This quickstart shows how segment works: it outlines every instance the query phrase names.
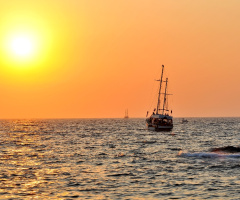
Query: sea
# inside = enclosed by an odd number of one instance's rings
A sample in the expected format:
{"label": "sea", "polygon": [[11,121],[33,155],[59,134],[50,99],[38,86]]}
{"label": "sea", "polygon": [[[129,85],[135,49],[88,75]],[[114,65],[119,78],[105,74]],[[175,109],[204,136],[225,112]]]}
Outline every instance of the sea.
{"label": "sea", "polygon": [[18,200],[25,199],[149,199],[225,199],[240,199],[240,152],[212,152],[212,149],[232,146],[237,148],[240,144],[240,118],[186,118],[189,123],[182,123],[182,118],[175,118],[173,131],[166,132],[156,132],[146,130],[145,119],[130,119],[54,119],[0,120],[0,199]]}

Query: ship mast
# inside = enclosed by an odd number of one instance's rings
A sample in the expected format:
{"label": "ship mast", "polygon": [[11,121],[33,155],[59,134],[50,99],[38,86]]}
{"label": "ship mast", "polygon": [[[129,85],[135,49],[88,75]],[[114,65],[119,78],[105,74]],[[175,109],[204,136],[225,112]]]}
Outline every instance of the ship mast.
{"label": "ship mast", "polygon": [[125,110],[125,114],[124,118],[129,118],[128,115],[128,109]]}
{"label": "ship mast", "polygon": [[167,91],[167,87],[168,79],[167,77],[165,82],[166,82],[165,88],[164,99],[163,105],[162,114],[164,114],[164,113],[166,102],[167,97],[166,99]]}
{"label": "ship mast", "polygon": [[160,98],[161,92],[162,82],[164,67],[164,65],[162,65],[162,72],[160,82],[159,91],[158,96],[158,100],[156,114],[158,114],[158,112],[160,105]]}

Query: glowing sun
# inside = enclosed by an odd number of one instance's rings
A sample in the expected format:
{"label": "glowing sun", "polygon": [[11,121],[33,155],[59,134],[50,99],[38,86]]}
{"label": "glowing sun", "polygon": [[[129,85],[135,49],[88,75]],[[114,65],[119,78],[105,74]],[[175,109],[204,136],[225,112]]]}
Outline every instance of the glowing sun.
{"label": "glowing sun", "polygon": [[22,59],[30,58],[33,56],[34,52],[36,49],[36,45],[34,40],[32,37],[25,35],[17,35],[10,38],[9,45],[9,50],[12,55],[14,55],[14,57]]}
{"label": "glowing sun", "polygon": [[13,53],[17,56],[23,57],[30,56],[33,50],[33,43],[30,38],[22,36],[18,36],[18,37],[13,38],[10,44],[10,47]]}
{"label": "glowing sun", "polygon": [[[48,22],[38,16],[30,15],[27,13],[21,13],[19,14],[17,12],[15,16],[6,15],[4,19],[2,24],[0,24],[0,73],[2,69],[8,74],[15,74],[20,77],[25,74],[38,72],[42,71],[43,72],[49,70],[46,63],[51,62],[52,46],[52,41],[56,41],[52,37],[52,29],[48,26]],[[27,74],[24,78],[26,79]]]}

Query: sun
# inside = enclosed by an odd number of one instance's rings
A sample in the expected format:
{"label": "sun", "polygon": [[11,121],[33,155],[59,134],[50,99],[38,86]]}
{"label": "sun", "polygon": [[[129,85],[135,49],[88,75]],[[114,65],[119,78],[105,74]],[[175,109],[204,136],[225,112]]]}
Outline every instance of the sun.
{"label": "sun", "polygon": [[16,11],[14,15],[13,12],[6,13],[2,16],[0,12],[0,16],[4,18],[2,19],[0,25],[0,80],[4,80],[8,83],[13,84],[20,82],[26,84],[39,82],[39,83],[43,81],[42,77],[55,71],[59,66],[55,64],[57,56],[55,52],[59,48],[56,48],[56,41],[58,38],[55,33],[55,29],[52,29],[51,23],[45,18],[37,14],[30,12],[20,12]]}
{"label": "sun", "polygon": [[4,65],[7,71],[12,71],[16,70],[16,72],[19,72],[19,70],[31,70],[37,67],[44,59],[44,50],[46,45],[44,45],[46,40],[42,37],[41,32],[25,28],[25,30],[21,30],[13,29],[6,31],[4,35],[0,39],[0,64],[2,61],[2,65]]}
{"label": "sun", "polygon": [[10,42],[9,47],[12,54],[18,58],[30,58],[34,53],[36,46],[34,41],[30,36],[24,35],[17,35],[10,39]]}
{"label": "sun", "polygon": [[17,33],[10,36],[7,41],[6,44],[8,50],[8,54],[12,59],[20,61],[20,60],[24,61],[23,60],[27,61],[28,60],[32,60],[36,53],[38,48],[37,41],[34,37],[34,36],[29,34],[23,33]]}

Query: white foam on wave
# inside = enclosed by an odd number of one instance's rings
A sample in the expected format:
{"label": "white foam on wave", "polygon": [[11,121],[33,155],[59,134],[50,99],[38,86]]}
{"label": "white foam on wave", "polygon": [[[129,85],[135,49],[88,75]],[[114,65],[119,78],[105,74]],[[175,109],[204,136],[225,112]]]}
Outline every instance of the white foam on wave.
{"label": "white foam on wave", "polygon": [[240,158],[240,154],[223,154],[208,152],[204,152],[188,153],[189,152],[185,153],[183,151],[179,151],[178,156],[183,157],[188,157],[203,158]]}

